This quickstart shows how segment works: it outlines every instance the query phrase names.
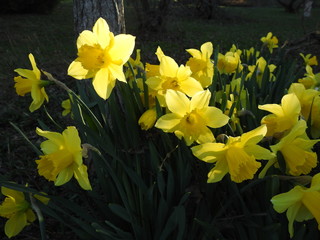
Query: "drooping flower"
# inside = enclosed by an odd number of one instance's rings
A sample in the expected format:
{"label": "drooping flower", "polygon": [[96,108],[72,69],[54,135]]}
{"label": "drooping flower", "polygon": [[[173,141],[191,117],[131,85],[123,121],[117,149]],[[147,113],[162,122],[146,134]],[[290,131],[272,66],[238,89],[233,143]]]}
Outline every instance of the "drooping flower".
{"label": "drooping flower", "polygon": [[185,64],[191,68],[192,74],[191,76],[200,82],[203,88],[205,88],[211,85],[214,72],[213,62],[210,59],[213,52],[213,46],[211,42],[207,42],[203,44],[202,44],[200,48],[200,51],[196,49],[188,49],[186,51],[193,56],[187,60],[189,61]]}
{"label": "drooping flower", "polygon": [[270,53],[273,53],[273,49],[276,48],[278,48],[278,40],[276,36],[273,36],[272,32],[269,32],[266,37],[262,37],[261,40],[262,41],[264,46],[265,46],[269,49]]}
{"label": "drooping flower", "polygon": [[312,89],[306,89],[304,85],[300,83],[292,83],[288,91],[288,93],[293,93],[296,95],[300,102],[301,108],[301,114],[306,121],[308,121],[310,115],[314,118],[318,118],[318,116],[314,114],[312,114],[312,110],[311,110],[314,105],[315,104],[313,104],[316,97],[320,95],[320,92],[316,90]]}
{"label": "drooping flower", "polygon": [[275,77],[273,74],[273,72],[276,68],[277,67],[273,64],[267,64],[266,60],[262,57],[261,57],[256,61],[256,65],[252,65],[248,66],[249,73],[247,74],[246,79],[250,79],[255,71],[256,77],[256,81],[261,89],[262,79],[266,68],[268,68],[270,73],[269,80],[272,81],[276,78]]}
{"label": "drooping flower", "polygon": [[157,113],[155,108],[150,108],[142,114],[138,121],[138,123],[140,126],[142,130],[147,130],[153,127],[157,119]]}
{"label": "drooping flower", "polygon": [[175,60],[170,57],[166,56],[162,52],[156,51],[160,62],[159,71],[159,75],[150,77],[146,80],[146,84],[153,90],[157,91],[157,97],[161,106],[165,106],[165,96],[168,89],[179,91],[184,93],[191,97],[198,92],[203,90],[203,89],[199,81],[191,77],[192,73],[189,66],[180,65],[179,67]]}
{"label": "drooping flower", "polygon": [[275,153],[280,151],[285,161],[286,165],[287,173],[294,176],[298,176],[302,174],[308,174],[317,164],[317,154],[314,152],[312,150],[313,145],[320,141],[318,140],[310,140],[306,133],[307,126],[305,120],[299,120],[287,135],[286,135],[275,145],[270,146],[271,150]]}
{"label": "drooping flower", "polygon": [[299,79],[298,82],[303,84],[304,85],[306,89],[313,88],[320,85],[320,73],[314,74],[313,71],[312,67],[309,65],[307,65],[306,68],[306,72],[303,78]]}
{"label": "drooping flower", "polygon": [[54,181],[56,186],[60,186],[66,183],[74,176],[78,182],[81,187],[85,190],[91,190],[91,186],[88,178],[87,167],[83,164],[82,155],[81,141],[78,132],[76,128],[71,126],[65,130],[61,133],[46,131],[44,131],[38,128],[36,129],[37,134],[44,137],[49,139],[41,143],[40,147],[45,155],[40,156],[40,159],[35,161],[37,162],[39,175],[44,177],[50,181]]}
{"label": "drooping flower", "polygon": [[265,135],[267,131],[267,127],[263,125],[238,137],[228,137],[227,144],[219,143],[205,143],[191,148],[194,155],[201,160],[210,163],[215,163],[215,165],[208,174],[208,183],[220,182],[224,176],[229,173],[232,181],[239,183],[248,179],[252,179],[262,164],[255,159],[270,159],[275,156],[268,150],[258,145]]}
{"label": "drooping flower", "polygon": [[234,73],[238,68],[238,71],[242,71],[243,67],[241,64],[240,56],[239,56],[237,52],[228,52],[224,55],[220,53],[218,54],[218,58],[217,67],[220,73],[223,74],[229,74]]}
{"label": "drooping flower", "polygon": [[172,90],[167,90],[166,100],[167,106],[171,113],[166,114],[159,118],[154,126],[161,129],[165,132],[172,132],[180,139],[184,139],[187,145],[191,145],[195,141],[199,143],[211,142],[214,141],[214,135],[208,127],[217,128],[224,126],[228,123],[229,117],[223,114],[221,110],[215,107],[208,106],[211,96],[211,94],[209,90],[198,92],[189,100],[185,94],[181,92]]}
{"label": "drooping flower", "polygon": [[123,70],[123,66],[128,60],[133,51],[135,43],[135,37],[128,34],[120,34],[116,36],[110,31],[107,23],[104,19],[99,18],[93,27],[93,31],[85,30],[79,35],[77,40],[78,56],[70,65],[68,69],[68,75],[80,80],[82,79],[93,78],[92,82],[95,90],[101,98],[106,99],[109,97],[115,85],[117,79],[123,82],[127,82]]}
{"label": "drooping flower", "polygon": [[315,218],[318,224],[318,228],[320,231],[320,204],[319,206],[320,198],[320,173],[314,175],[312,179],[310,188],[298,185],[289,191],[288,192],[279,194],[273,197],[271,200],[273,207],[278,213],[282,213],[286,211],[286,215],[288,220],[288,229],[291,239],[294,235],[294,221],[302,222],[308,220]]}
{"label": "drooping flower", "polygon": [[15,236],[21,232],[25,226],[35,221],[36,217],[34,213],[31,208],[31,206],[29,202],[25,200],[25,195],[21,192],[4,187],[1,187],[2,194],[6,197],[0,206],[0,216],[3,217],[8,218],[5,225],[5,233],[8,238]]}
{"label": "drooping flower", "polygon": [[14,77],[15,84],[14,86],[18,95],[23,96],[28,93],[31,93],[31,96],[33,100],[30,106],[29,107],[30,112],[32,112],[40,108],[44,101],[49,101],[49,99],[44,87],[50,82],[43,80],[39,79],[41,78],[41,73],[37,66],[33,55],[30,52],[29,57],[29,59],[31,63],[32,67],[32,70],[26,69],[17,69],[13,70],[16,72],[21,76]]}
{"label": "drooping flower", "polygon": [[305,54],[300,53],[300,56],[303,58],[305,65],[309,65],[310,66],[314,65],[318,65],[317,57],[315,56],[310,55],[312,54],[303,55]]}
{"label": "drooping flower", "polygon": [[283,96],[281,101],[281,105],[275,104],[271,104],[259,105],[258,108],[262,110],[268,111],[272,113],[262,118],[261,124],[266,124],[268,129],[266,136],[273,136],[276,134],[281,134],[285,131],[291,129],[298,121],[301,108],[299,100],[295,94],[291,93],[292,94],[287,94]]}

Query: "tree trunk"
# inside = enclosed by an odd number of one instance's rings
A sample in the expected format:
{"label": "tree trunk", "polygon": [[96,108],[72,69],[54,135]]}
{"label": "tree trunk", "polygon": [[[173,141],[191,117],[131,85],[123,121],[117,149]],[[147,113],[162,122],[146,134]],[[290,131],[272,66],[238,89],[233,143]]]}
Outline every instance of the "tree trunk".
{"label": "tree trunk", "polygon": [[75,27],[76,35],[77,35],[84,30],[92,30],[92,28],[97,19],[100,17],[104,18],[108,23],[111,32],[115,34],[124,33],[125,31],[124,6],[123,0],[73,0],[73,10]]}

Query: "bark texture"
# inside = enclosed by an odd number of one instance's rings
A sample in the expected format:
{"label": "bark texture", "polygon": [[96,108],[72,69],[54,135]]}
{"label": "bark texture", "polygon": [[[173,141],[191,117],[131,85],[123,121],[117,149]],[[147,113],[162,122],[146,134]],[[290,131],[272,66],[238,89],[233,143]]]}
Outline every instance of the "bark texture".
{"label": "bark texture", "polygon": [[75,31],[77,35],[84,30],[92,30],[92,28],[97,19],[100,17],[104,18],[107,21],[111,31],[116,34],[123,33],[125,32],[124,6],[123,0],[73,0],[73,10],[75,25]]}

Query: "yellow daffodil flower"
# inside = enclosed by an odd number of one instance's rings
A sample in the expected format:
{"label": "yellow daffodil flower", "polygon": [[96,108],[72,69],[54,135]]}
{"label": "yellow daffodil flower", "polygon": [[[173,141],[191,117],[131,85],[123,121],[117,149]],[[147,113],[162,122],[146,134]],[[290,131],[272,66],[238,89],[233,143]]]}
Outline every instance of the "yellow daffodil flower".
{"label": "yellow daffodil flower", "polygon": [[188,49],[186,51],[193,56],[187,60],[189,61],[185,64],[191,68],[192,74],[191,76],[200,82],[203,88],[205,88],[211,85],[214,72],[213,62],[210,59],[213,52],[213,46],[211,42],[207,42],[203,44],[202,44],[200,48],[200,51],[196,49]]}
{"label": "yellow daffodil flower", "polygon": [[300,83],[292,83],[288,91],[288,93],[293,93],[296,95],[300,102],[301,108],[301,114],[306,121],[308,121],[310,114],[312,117],[313,118],[318,118],[318,116],[314,114],[312,114],[312,112],[311,108],[312,108],[314,104],[313,103],[316,97],[320,95],[320,92],[314,89],[306,89],[304,85]]}
{"label": "yellow daffodil flower", "polygon": [[266,37],[262,37],[261,40],[262,41],[264,46],[265,46],[269,49],[270,53],[273,53],[273,49],[276,48],[278,48],[278,40],[276,36],[273,36],[272,32],[269,32]]}
{"label": "yellow daffodil flower", "polygon": [[165,95],[168,89],[179,91],[184,93],[191,97],[198,92],[203,90],[203,89],[199,81],[191,77],[192,73],[189,66],[180,65],[179,67],[175,60],[170,57],[166,56],[162,53],[157,55],[160,60],[159,73],[160,75],[151,77],[146,80],[146,84],[153,90],[157,91],[157,97],[161,106],[166,106],[165,99]]}
{"label": "yellow daffodil flower", "polygon": [[30,203],[26,201],[23,193],[21,192],[4,187],[1,187],[2,194],[6,197],[0,206],[0,216],[3,217],[8,218],[5,225],[5,232],[6,236],[10,238],[17,235],[22,231],[24,227],[36,220],[36,217],[33,211],[32,211]]}
{"label": "yellow daffodil flower", "polygon": [[238,49],[236,45],[234,44],[232,44],[232,46],[229,51],[232,52],[236,52],[240,57],[242,53],[242,50]]}
{"label": "yellow daffodil flower", "polygon": [[250,79],[255,71],[256,71],[256,80],[260,88],[261,88],[261,85],[264,72],[266,68],[267,67],[268,67],[270,74],[270,81],[272,81],[276,78],[275,77],[273,74],[274,69],[275,71],[276,66],[273,64],[267,64],[266,60],[262,57],[261,57],[256,61],[256,65],[254,65],[248,66],[248,70],[251,71],[247,74],[246,79]]}
{"label": "yellow daffodil flower", "polygon": [[256,48],[252,47],[250,49],[246,49],[244,50],[247,62],[248,61],[249,61],[251,57],[259,58],[258,57],[260,56],[260,52],[254,49]]}
{"label": "yellow daffodil flower", "polygon": [[125,74],[126,79],[131,80],[133,80],[137,75],[140,69],[140,71],[142,71],[144,70],[144,66],[142,62],[141,61],[141,55],[140,53],[141,51],[142,50],[138,49],[136,51],[136,57],[134,60],[131,56],[128,61],[132,67],[134,72],[134,76],[135,75],[134,77],[132,71],[130,68],[128,63],[125,64],[125,65],[127,68]]}
{"label": "yellow daffodil flower", "polygon": [[303,78],[299,79],[298,82],[302,83],[305,87],[306,89],[313,88],[320,85],[320,73],[314,74],[311,66],[309,65],[307,65],[306,68],[306,72]]}
{"label": "yellow daffodil flower", "polygon": [[258,108],[262,110],[268,111],[272,113],[262,118],[261,124],[266,124],[268,129],[266,136],[275,136],[275,134],[281,134],[285,131],[290,129],[297,123],[301,109],[299,100],[295,94],[291,93],[292,94],[287,94],[283,96],[281,101],[281,105],[275,104],[271,104],[259,105]]}
{"label": "yellow daffodil flower", "polygon": [[267,127],[263,125],[238,137],[229,137],[226,144],[220,143],[205,143],[191,148],[194,155],[201,160],[210,163],[215,163],[215,165],[208,174],[208,183],[220,182],[224,176],[229,173],[232,181],[239,183],[248,179],[252,179],[262,164],[255,159],[270,159],[275,156],[268,150],[258,145],[257,145],[264,137],[267,131]]}
{"label": "yellow daffodil flower", "polygon": [[135,37],[127,34],[121,34],[114,36],[112,32],[110,32],[107,22],[103,19],[99,18],[93,27],[93,31],[85,30],[79,36],[77,40],[78,57],[71,63],[68,69],[68,75],[80,80],[82,79],[93,78],[93,86],[98,95],[104,99],[108,99],[115,85],[117,79],[123,82],[127,83],[123,70],[123,66],[128,60],[133,51],[135,43]]}
{"label": "yellow daffodil flower", "polygon": [[220,73],[223,74],[229,74],[234,73],[238,68],[238,71],[242,71],[243,67],[241,64],[240,56],[239,56],[237,52],[228,52],[224,55],[220,53],[218,54],[218,58],[217,67]]}
{"label": "yellow daffodil flower", "polygon": [[38,166],[38,170],[39,174],[45,178],[50,181],[54,181],[56,186],[60,186],[66,183],[74,176],[78,182],[81,187],[85,190],[91,190],[91,186],[88,177],[87,171],[87,167],[83,164],[82,155],[81,141],[78,132],[76,128],[71,126],[65,130],[61,133],[46,131],[44,131],[38,128],[36,129],[37,134],[48,139],[41,143],[40,147],[45,155],[41,156],[39,160],[35,160]]}
{"label": "yellow daffodil flower", "polygon": [[40,108],[44,101],[44,100],[49,101],[49,99],[44,87],[50,82],[43,80],[39,79],[41,78],[41,73],[37,66],[33,55],[30,52],[29,57],[29,59],[31,63],[32,67],[32,70],[26,69],[15,69],[14,71],[18,73],[21,76],[14,77],[15,84],[14,86],[18,95],[23,96],[28,93],[31,93],[31,96],[33,100],[30,106],[29,107],[30,112],[32,112]]}
{"label": "yellow daffodil flower", "polygon": [[184,139],[187,145],[191,145],[195,141],[199,143],[211,142],[214,141],[214,135],[208,127],[215,128],[221,127],[227,124],[230,118],[223,114],[221,110],[215,107],[208,106],[211,96],[211,94],[209,90],[198,92],[189,100],[185,94],[181,92],[172,90],[167,90],[166,100],[167,106],[171,113],[166,114],[159,118],[154,126],[161,129],[165,132],[173,132],[180,139]]}
{"label": "yellow daffodil flower", "polygon": [[157,119],[157,113],[155,108],[151,108],[144,112],[140,118],[139,117],[138,123],[140,126],[142,130],[147,130],[153,127]]}
{"label": "yellow daffodil flower", "polygon": [[301,53],[300,52],[300,56],[303,58],[305,65],[310,65],[308,66],[316,65],[314,66],[318,65],[317,57],[316,56],[310,57],[313,55],[309,54],[305,55]]}
{"label": "yellow daffodil flower", "polygon": [[288,192],[279,194],[273,197],[271,201],[276,212],[281,213],[286,211],[286,215],[288,220],[288,230],[290,234],[291,239],[294,235],[294,227],[293,225],[294,221],[302,222],[308,220],[315,218],[318,224],[318,228],[320,231],[320,204],[319,206],[320,198],[320,173],[314,175],[312,179],[310,188],[302,186],[296,186]]}
{"label": "yellow daffodil flower", "polygon": [[320,136],[320,101],[320,97],[318,96],[317,95],[314,99],[312,106],[311,115],[311,134],[312,138],[319,138]]}
{"label": "yellow daffodil flower", "polygon": [[285,161],[288,174],[295,176],[298,176],[302,174],[308,174],[317,164],[317,154],[312,151],[313,145],[320,141],[318,140],[310,140],[305,132],[307,127],[305,120],[299,120],[287,135],[285,136],[275,145],[270,146],[271,150],[275,153],[279,151],[281,152],[283,156]]}

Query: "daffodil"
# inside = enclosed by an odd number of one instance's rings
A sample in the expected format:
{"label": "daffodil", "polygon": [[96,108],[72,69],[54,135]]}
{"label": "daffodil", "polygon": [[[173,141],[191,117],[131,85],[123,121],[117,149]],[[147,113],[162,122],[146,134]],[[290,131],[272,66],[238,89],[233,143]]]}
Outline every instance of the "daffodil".
{"label": "daffodil", "polygon": [[275,75],[274,77],[273,72],[275,70],[276,66],[273,64],[267,64],[266,60],[262,57],[261,57],[256,61],[256,65],[254,65],[248,66],[249,73],[247,74],[246,79],[250,79],[255,71],[256,77],[256,81],[261,89],[262,79],[266,68],[268,68],[270,73],[270,78],[269,78],[271,81],[275,79]]}
{"label": "daffodil", "polygon": [[240,71],[244,68],[242,67],[240,57],[237,52],[228,52],[224,55],[220,53],[218,54],[218,58],[217,67],[220,73],[225,74],[229,74],[234,73],[238,68],[238,71]]}
{"label": "daffodil", "polygon": [[17,235],[22,231],[24,227],[36,220],[36,216],[32,210],[29,202],[25,200],[25,195],[21,192],[4,187],[1,187],[2,194],[6,197],[0,206],[0,216],[3,217],[8,218],[5,225],[5,232],[6,236],[10,238]]}
{"label": "daffodil", "polygon": [[95,90],[102,99],[108,99],[115,85],[117,79],[123,82],[127,82],[123,70],[123,66],[128,60],[133,51],[135,43],[135,37],[127,34],[120,34],[116,36],[110,31],[107,23],[104,19],[99,18],[94,25],[92,31],[86,30],[80,34],[77,40],[78,57],[71,63],[68,69],[68,75],[80,80],[82,79],[93,78],[92,82]]}
{"label": "daffodil", "polygon": [[229,51],[232,52],[234,52],[237,53],[240,57],[242,53],[242,50],[237,48],[238,47],[234,44],[232,44],[232,46]]}
{"label": "daffodil", "polygon": [[274,48],[278,48],[278,40],[276,36],[273,36],[272,32],[269,32],[266,37],[262,37],[261,40],[262,41],[264,46],[265,46],[269,49],[270,53],[272,53]]}
{"label": "daffodil", "polygon": [[320,85],[320,73],[314,74],[313,71],[312,67],[309,65],[307,65],[306,68],[306,72],[303,78],[299,79],[298,82],[302,83],[305,87],[306,89],[313,88]]}
{"label": "daffodil", "polygon": [[172,132],[180,139],[184,139],[187,145],[191,145],[195,141],[199,143],[211,142],[214,141],[214,136],[212,132],[208,127],[215,128],[221,127],[227,124],[230,118],[223,114],[221,110],[215,107],[208,106],[211,96],[211,94],[209,90],[198,92],[189,100],[185,94],[181,92],[172,90],[167,90],[166,100],[167,106],[171,113],[166,114],[159,118],[154,126],[161,129],[165,132]]}
{"label": "daffodil", "polygon": [[142,114],[138,121],[138,123],[140,126],[142,130],[147,130],[153,127],[157,119],[157,113],[155,108],[150,108],[152,109],[149,109]]}
{"label": "daffodil", "polygon": [[81,142],[78,132],[76,128],[71,126],[65,130],[61,133],[46,131],[44,131],[38,128],[36,129],[37,134],[48,139],[41,143],[41,149],[45,155],[41,156],[39,160],[35,160],[38,166],[38,170],[39,174],[45,178],[50,181],[54,181],[56,186],[60,186],[66,183],[74,176],[78,182],[81,187],[85,190],[91,190],[91,186],[88,178],[87,167],[83,164]]}
{"label": "daffodil", "polygon": [[275,156],[268,150],[258,145],[265,135],[267,131],[267,127],[263,125],[238,137],[228,137],[226,144],[222,143],[205,143],[191,148],[194,155],[201,160],[210,163],[215,163],[215,165],[208,174],[208,183],[220,182],[224,176],[229,173],[232,181],[239,183],[245,180],[252,179],[262,164],[255,159],[270,159]]}
{"label": "daffodil", "polygon": [[37,66],[33,55],[30,52],[29,57],[29,59],[31,63],[32,67],[32,70],[26,69],[15,69],[15,73],[16,72],[21,76],[14,77],[15,84],[14,86],[18,95],[23,96],[28,93],[31,93],[31,96],[33,100],[30,106],[29,107],[30,112],[32,112],[40,108],[44,101],[49,101],[49,99],[44,87],[50,82],[43,80],[39,79],[41,78],[41,73]]}
{"label": "daffodil", "polygon": [[314,65],[318,65],[317,57],[315,56],[310,55],[312,54],[303,55],[305,54],[300,53],[300,56],[303,58],[305,65],[309,65],[310,66]]}
{"label": "daffodil", "polygon": [[260,52],[258,51],[253,47],[249,48],[251,49],[245,49],[244,52],[245,54],[244,55],[246,56],[246,60],[249,61],[252,57],[257,58],[260,56]]}
{"label": "daffodil", "polygon": [[296,95],[300,102],[301,108],[301,114],[306,121],[308,121],[310,114],[312,118],[318,118],[317,114],[312,114],[312,110],[311,110],[314,105],[314,101],[316,97],[320,95],[320,92],[314,89],[306,89],[304,85],[300,83],[292,83],[288,91],[288,93],[293,93]]}
{"label": "daffodil", "polygon": [[291,93],[292,94],[287,94],[283,96],[281,101],[281,105],[275,104],[271,104],[259,105],[258,108],[262,110],[268,111],[272,113],[262,118],[261,124],[266,124],[268,129],[266,136],[273,136],[276,134],[281,134],[285,131],[291,129],[297,122],[299,118],[301,107],[299,100],[295,94]]}
{"label": "daffodil", "polygon": [[320,136],[320,100],[320,96],[316,96],[314,99],[312,106],[311,113],[311,134],[312,138],[319,138]]}
{"label": "daffodil", "polygon": [[189,66],[180,65],[179,67],[175,60],[168,56],[166,56],[161,52],[157,51],[158,53],[158,57],[160,62],[159,71],[159,75],[150,77],[146,80],[146,84],[153,90],[157,91],[157,97],[159,101],[161,106],[165,106],[165,96],[168,89],[179,91],[184,93],[191,97],[198,92],[203,90],[203,89],[199,81],[191,77],[192,72]]}
{"label": "daffodil", "polygon": [[[129,58],[128,63],[125,64],[125,65],[127,68],[125,75],[126,79],[131,80],[132,80],[138,75],[139,71],[140,71],[144,70],[144,66],[142,62],[141,61],[141,53],[140,55],[141,50],[139,49],[137,49],[136,52],[136,58],[134,59],[131,57]],[[129,63],[131,66],[131,67],[129,67]],[[132,75],[134,74],[135,76]],[[133,73],[132,71],[133,69]],[[132,66],[132,69],[131,68]]]}
{"label": "daffodil", "polygon": [[187,49],[186,51],[193,56],[187,60],[189,61],[185,64],[191,68],[192,74],[191,76],[200,82],[203,88],[205,88],[211,85],[214,72],[213,63],[210,58],[213,52],[213,46],[211,42],[207,42],[203,44],[202,44],[200,48],[200,51],[196,49]]}
{"label": "daffodil", "polygon": [[282,193],[275,196],[271,199],[271,201],[276,212],[281,213],[286,211],[286,215],[288,220],[288,229],[291,239],[294,235],[294,221],[302,222],[308,220],[315,218],[318,224],[318,228],[320,231],[320,204],[319,206],[320,198],[320,173],[314,175],[312,179],[310,188],[298,185],[286,193]]}
{"label": "daffodil", "polygon": [[299,120],[287,135],[286,135],[275,145],[270,146],[271,150],[275,153],[280,151],[285,161],[288,174],[295,176],[298,176],[302,174],[308,174],[317,164],[317,154],[314,152],[312,150],[313,145],[320,141],[318,140],[310,140],[305,132],[307,127],[305,120]]}

